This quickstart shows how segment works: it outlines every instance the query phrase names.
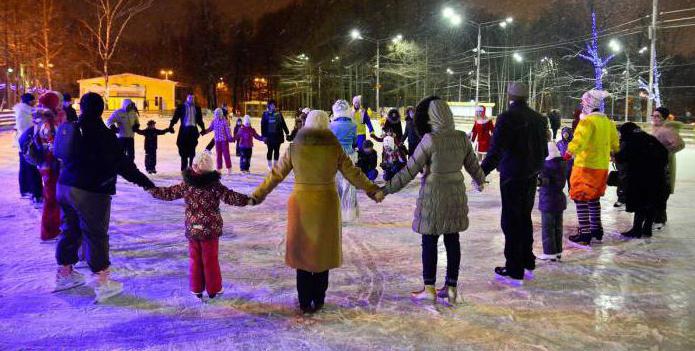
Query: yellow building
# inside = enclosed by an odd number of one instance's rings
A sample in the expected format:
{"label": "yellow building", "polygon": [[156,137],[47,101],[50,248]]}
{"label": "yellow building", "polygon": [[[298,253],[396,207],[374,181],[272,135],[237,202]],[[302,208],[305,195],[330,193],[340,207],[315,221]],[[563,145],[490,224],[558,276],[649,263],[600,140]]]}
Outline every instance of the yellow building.
{"label": "yellow building", "polygon": [[[172,110],[175,108],[175,98],[177,82],[171,80],[154,78],[130,73],[124,73],[109,76],[109,98],[107,102],[107,109],[115,109],[120,108],[124,99],[130,99],[135,102],[139,110],[143,111]],[[77,80],[80,87],[80,96],[89,92],[94,92],[103,96],[105,88],[104,77],[99,77]]]}

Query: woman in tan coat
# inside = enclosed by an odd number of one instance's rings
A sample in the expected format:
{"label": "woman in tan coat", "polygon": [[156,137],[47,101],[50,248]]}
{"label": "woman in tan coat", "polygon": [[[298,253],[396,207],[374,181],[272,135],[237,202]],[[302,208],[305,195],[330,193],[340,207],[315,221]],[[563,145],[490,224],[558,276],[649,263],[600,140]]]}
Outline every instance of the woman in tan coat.
{"label": "woman in tan coat", "polygon": [[288,150],[264,181],[253,193],[252,197],[256,203],[260,203],[290,172],[294,170],[295,182],[294,188],[288,200],[288,216],[286,250],[286,264],[297,270],[297,287],[301,311],[308,313],[318,311],[323,306],[328,285],[329,270],[340,266],[342,261],[341,240],[341,212],[335,177],[338,171],[354,186],[371,194],[376,193],[379,189],[356,167],[345,153],[334,134],[328,129],[328,116],[324,111],[310,111],[305,127],[300,130]]}
{"label": "woman in tan coat", "polygon": [[[459,232],[466,231],[469,225],[465,178],[461,171],[462,167],[472,176],[478,190],[482,190],[485,178],[470,140],[463,131],[456,131],[452,113],[447,103],[437,97],[429,97],[420,102],[415,113],[415,128],[422,139],[405,167],[388,182],[383,190],[385,194],[393,194],[401,190],[423,170],[423,174],[412,227],[414,231],[422,236],[422,256],[424,289],[413,293],[413,298],[436,300],[437,296],[446,297],[451,305],[457,302],[457,282],[460,263],[460,251]],[[437,259],[437,244],[440,235],[443,236],[447,254],[447,269],[445,285],[437,294],[435,290]]]}

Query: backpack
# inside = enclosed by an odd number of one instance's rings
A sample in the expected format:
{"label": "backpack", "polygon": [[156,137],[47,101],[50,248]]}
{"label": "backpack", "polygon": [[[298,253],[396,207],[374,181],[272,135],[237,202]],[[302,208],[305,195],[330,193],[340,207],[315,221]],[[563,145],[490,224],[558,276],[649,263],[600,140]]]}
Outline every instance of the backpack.
{"label": "backpack", "polygon": [[40,166],[43,162],[43,153],[41,148],[35,140],[34,131],[34,126],[25,131],[19,140],[20,146],[20,150],[25,160],[30,164],[34,166]]}
{"label": "backpack", "polygon": [[64,122],[57,129],[54,144],[54,153],[55,157],[64,162],[74,159],[79,149],[79,146],[82,140],[81,130],[76,122]]}

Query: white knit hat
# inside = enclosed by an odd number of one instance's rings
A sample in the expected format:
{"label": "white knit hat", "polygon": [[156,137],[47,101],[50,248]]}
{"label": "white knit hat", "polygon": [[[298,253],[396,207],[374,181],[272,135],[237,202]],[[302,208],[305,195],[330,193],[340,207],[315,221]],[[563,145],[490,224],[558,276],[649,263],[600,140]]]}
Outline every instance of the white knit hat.
{"label": "white knit hat", "polygon": [[251,117],[249,115],[245,115],[243,118],[243,125],[248,127],[249,126],[251,125]]}
{"label": "white knit hat", "polygon": [[305,107],[305,108],[301,110],[301,112],[307,115],[308,115],[308,114],[311,110],[311,108],[307,107]]}
{"label": "white knit hat", "polygon": [[323,130],[328,129],[329,121],[328,115],[325,111],[319,110],[312,110],[308,115],[306,119],[304,127],[310,129],[321,129]]}
{"label": "white knit hat", "polygon": [[353,103],[353,105],[358,104],[362,105],[362,96],[360,95],[356,95],[358,96],[354,96],[352,101]]}
{"label": "white knit hat", "polygon": [[555,158],[562,157],[558,148],[555,142],[549,142],[547,143],[548,149],[548,155],[545,160],[551,160]]}
{"label": "white knit hat", "polygon": [[588,91],[583,94],[581,99],[582,107],[582,112],[585,114],[590,114],[594,110],[600,107],[604,99],[610,96],[610,93],[602,90],[593,89]]}
{"label": "white knit hat", "polygon": [[337,100],[334,104],[332,108],[333,114],[333,118],[346,117],[351,117],[350,108],[350,107],[347,101],[340,99],[342,100]]}
{"label": "white knit hat", "polygon": [[216,108],[213,112],[214,117],[223,117],[224,115],[224,111],[220,108]]}
{"label": "white knit hat", "polygon": [[204,150],[206,151],[199,152],[194,158],[192,163],[192,167],[195,172],[200,173],[207,173],[215,171],[215,165],[214,160],[210,151]]}

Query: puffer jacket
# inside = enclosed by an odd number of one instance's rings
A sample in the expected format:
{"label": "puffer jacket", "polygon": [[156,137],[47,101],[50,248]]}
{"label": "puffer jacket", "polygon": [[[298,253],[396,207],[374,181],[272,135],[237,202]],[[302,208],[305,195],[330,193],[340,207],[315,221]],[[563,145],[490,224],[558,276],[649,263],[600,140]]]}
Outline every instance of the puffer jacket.
{"label": "puffer jacket", "polygon": [[465,178],[460,169],[464,168],[479,185],[485,181],[485,176],[479,164],[471,143],[465,132],[455,130],[453,115],[445,101],[435,100],[430,103],[429,112],[432,133],[425,134],[407,165],[387,183],[384,189],[385,193],[390,194],[398,192],[424,170],[412,226],[413,230],[419,234],[436,235],[463,232],[469,225]]}
{"label": "puffer jacket", "polygon": [[543,212],[555,213],[562,212],[566,209],[567,204],[567,200],[563,191],[566,181],[565,168],[566,166],[564,160],[560,157],[556,157],[549,160],[546,159],[544,166],[539,177],[539,210]]}
{"label": "puffer jacket", "polygon": [[135,130],[139,125],[139,119],[137,113],[134,111],[127,112],[127,108],[133,102],[129,99],[124,99],[121,108],[113,112],[106,122],[106,126],[110,128],[113,126],[117,126],[117,136],[120,138],[134,138]]}
{"label": "puffer jacket", "polygon": [[150,189],[150,193],[157,199],[171,201],[183,198],[186,204],[185,215],[185,236],[190,240],[208,240],[220,237],[222,233],[223,222],[219,206],[221,201],[229,205],[242,207],[247,205],[249,198],[245,195],[241,194],[229,189],[220,182],[220,174],[216,172],[198,174],[189,169],[183,172],[184,182],[174,186]]}

